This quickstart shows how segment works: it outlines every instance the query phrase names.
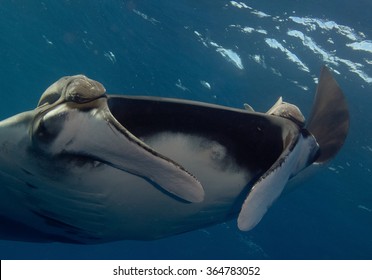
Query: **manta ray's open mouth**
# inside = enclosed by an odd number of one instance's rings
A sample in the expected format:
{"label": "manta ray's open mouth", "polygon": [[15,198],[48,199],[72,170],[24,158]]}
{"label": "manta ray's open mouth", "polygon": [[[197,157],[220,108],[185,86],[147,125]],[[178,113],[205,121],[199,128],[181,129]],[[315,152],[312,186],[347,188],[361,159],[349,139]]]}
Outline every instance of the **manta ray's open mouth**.
{"label": "manta ray's open mouth", "polygon": [[282,151],[283,148],[281,123],[269,122],[258,113],[254,115],[246,115],[247,111],[202,103],[173,99],[145,97],[141,98],[132,98],[128,96],[110,96],[108,99],[108,105],[110,110],[113,115],[121,124],[138,138],[145,138],[151,135],[164,132],[182,133],[202,136],[206,138],[216,141],[228,149],[228,153],[232,155],[236,160],[239,165],[248,167],[248,169],[265,170],[275,161]]}

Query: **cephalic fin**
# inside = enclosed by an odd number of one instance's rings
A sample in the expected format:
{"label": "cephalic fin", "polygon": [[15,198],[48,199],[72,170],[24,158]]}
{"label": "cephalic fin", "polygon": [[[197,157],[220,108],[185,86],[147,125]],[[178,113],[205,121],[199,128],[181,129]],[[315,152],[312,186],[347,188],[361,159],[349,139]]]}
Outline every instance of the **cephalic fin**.
{"label": "cephalic fin", "polygon": [[291,141],[276,161],[257,181],[252,188],[243,204],[238,217],[238,228],[243,231],[248,231],[255,227],[258,224],[274,201],[278,198],[284,189],[289,179],[307,166],[312,163],[318,148],[315,138],[308,134],[303,135],[299,134],[296,138],[295,134]]}

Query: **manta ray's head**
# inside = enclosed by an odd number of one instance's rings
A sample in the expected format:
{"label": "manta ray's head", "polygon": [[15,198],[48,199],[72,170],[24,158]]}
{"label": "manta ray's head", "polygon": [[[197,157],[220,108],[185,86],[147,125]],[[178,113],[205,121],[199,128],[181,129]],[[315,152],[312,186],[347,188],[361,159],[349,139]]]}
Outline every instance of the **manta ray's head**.
{"label": "manta ray's head", "polygon": [[305,126],[305,118],[298,107],[292,104],[285,102],[284,103],[281,96],[276,103],[267,111],[267,114],[282,117],[288,119],[292,121],[301,127]]}
{"label": "manta ray's head", "polygon": [[90,79],[83,75],[76,75],[74,76],[67,76],[63,77],[46,89],[39,100],[38,107],[42,106],[46,104],[51,105],[56,103],[67,102],[86,103],[101,97],[105,95],[106,90],[102,84],[96,81]]}
{"label": "manta ray's head", "polygon": [[34,146],[39,147],[44,144],[48,144],[56,138],[63,128],[75,118],[78,111],[89,111],[98,108],[102,97],[106,97],[106,91],[102,84],[83,75],[76,75],[63,77],[47,88],[41,97],[36,108],[30,129],[30,135]]}

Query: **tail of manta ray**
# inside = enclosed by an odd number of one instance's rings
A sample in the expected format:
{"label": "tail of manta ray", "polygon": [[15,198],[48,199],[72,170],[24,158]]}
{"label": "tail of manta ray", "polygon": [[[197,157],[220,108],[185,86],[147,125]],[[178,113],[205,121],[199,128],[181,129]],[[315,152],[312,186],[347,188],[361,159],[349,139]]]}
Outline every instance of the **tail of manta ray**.
{"label": "tail of manta ray", "polygon": [[323,66],[321,72],[315,97],[311,113],[307,124],[299,136],[294,139],[283,151],[277,160],[254,185],[243,204],[238,219],[238,226],[240,230],[247,231],[252,229],[257,225],[273,202],[279,197],[289,179],[300,171],[300,170],[313,163],[323,163],[329,160],[336,155],[342,146],[346,138],[349,127],[349,114],[347,104],[344,96],[340,88],[328,69]]}

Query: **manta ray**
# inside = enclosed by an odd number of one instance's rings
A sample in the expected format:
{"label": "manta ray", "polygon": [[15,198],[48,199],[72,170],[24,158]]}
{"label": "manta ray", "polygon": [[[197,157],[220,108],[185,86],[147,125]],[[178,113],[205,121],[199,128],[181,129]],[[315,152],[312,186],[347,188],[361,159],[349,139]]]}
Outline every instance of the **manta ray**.
{"label": "manta ray", "polygon": [[15,115],[0,122],[0,239],[33,242],[60,242],[94,244],[126,239],[137,240],[153,240],[205,227],[236,218],[238,228],[243,231],[251,230],[258,224],[274,201],[280,197],[288,181],[308,166],[325,163],[335,156],[344,143],[349,127],[349,113],[343,93],[328,69],[324,67],[321,72],[311,114],[307,121],[297,106],[284,102],[281,97],[266,113],[256,112],[247,104],[241,109],[187,100],[156,97],[115,95],[107,94],[103,85],[83,75],[63,77],[46,89],[35,109]]}

